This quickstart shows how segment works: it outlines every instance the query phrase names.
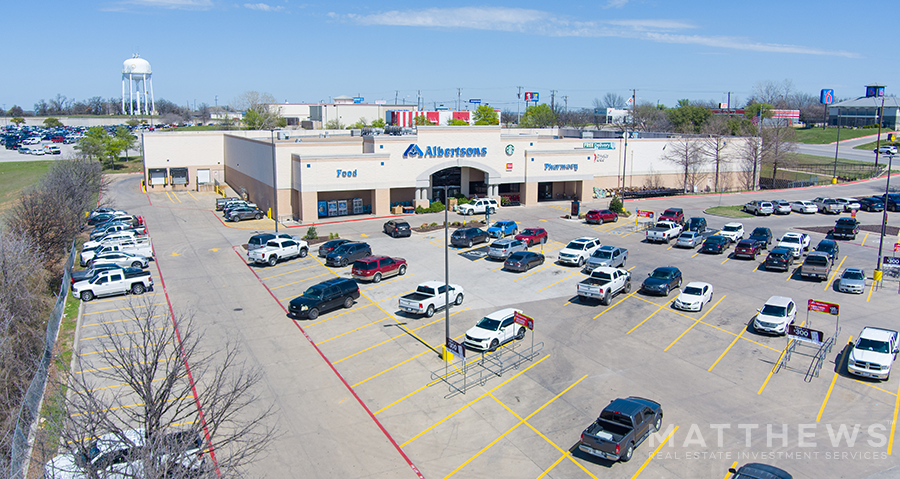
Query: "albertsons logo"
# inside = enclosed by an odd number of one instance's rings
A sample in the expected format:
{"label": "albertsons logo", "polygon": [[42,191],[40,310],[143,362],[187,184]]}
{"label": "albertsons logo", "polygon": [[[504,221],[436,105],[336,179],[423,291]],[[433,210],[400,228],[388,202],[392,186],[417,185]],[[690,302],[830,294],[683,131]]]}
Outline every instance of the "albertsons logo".
{"label": "albertsons logo", "polygon": [[424,157],[423,151],[419,148],[417,144],[410,144],[408,148],[405,151],[403,155],[405,157]]}
{"label": "albertsons logo", "polygon": [[474,156],[478,157],[487,155],[487,147],[477,148],[464,147],[446,148],[438,146],[427,146],[425,152],[416,144],[410,144],[403,154],[403,158],[414,158],[419,157],[423,158],[434,157],[469,157]]}

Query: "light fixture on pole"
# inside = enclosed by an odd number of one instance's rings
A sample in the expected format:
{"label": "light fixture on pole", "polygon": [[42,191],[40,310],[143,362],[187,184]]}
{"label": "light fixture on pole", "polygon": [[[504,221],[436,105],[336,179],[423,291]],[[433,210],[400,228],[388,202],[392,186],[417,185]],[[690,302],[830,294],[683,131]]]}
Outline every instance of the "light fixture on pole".
{"label": "light fixture on pole", "polygon": [[277,178],[276,157],[276,153],[274,135],[274,128],[271,132],[272,162],[273,174],[273,217],[275,224],[275,232],[278,233],[278,220],[277,197]]}
{"label": "light fixture on pole", "polygon": [[876,284],[881,282],[883,277],[882,264],[883,243],[886,232],[888,206],[889,200],[889,192],[890,182],[893,154],[888,154],[889,164],[885,188],[883,216],[880,233],[881,233],[880,237],[877,262],[873,280]]}

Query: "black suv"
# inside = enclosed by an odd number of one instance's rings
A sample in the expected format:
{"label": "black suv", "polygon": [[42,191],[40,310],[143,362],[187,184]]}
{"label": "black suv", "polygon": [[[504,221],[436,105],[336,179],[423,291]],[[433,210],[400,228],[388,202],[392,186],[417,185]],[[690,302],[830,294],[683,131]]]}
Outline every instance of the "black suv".
{"label": "black suv", "polygon": [[772,244],[773,235],[770,228],[766,227],[758,227],[753,230],[748,239],[752,240],[760,244],[763,249],[768,249],[768,245]]}
{"label": "black suv", "polygon": [[793,251],[790,249],[782,247],[777,247],[771,250],[764,262],[764,266],[766,270],[775,270],[788,271],[794,260]]}
{"label": "black suv", "polygon": [[839,254],[839,245],[835,240],[822,239],[815,248],[815,252],[819,252],[827,254],[833,263]]}
{"label": "black suv", "polygon": [[881,198],[884,203],[884,208],[889,211],[893,211],[895,212],[900,211],[900,194],[891,193],[886,195],[882,195]]}
{"label": "black suv", "polygon": [[341,245],[326,255],[326,264],[330,266],[339,266],[343,267],[348,265],[361,258],[372,255],[371,247],[367,243],[355,242]]}
{"label": "black suv", "polygon": [[696,232],[701,234],[705,232],[707,228],[707,220],[702,217],[691,217],[686,230]]}
{"label": "black suv", "polygon": [[400,237],[407,237],[411,236],[411,228],[408,222],[400,220],[390,220],[384,223],[383,228],[385,233],[390,235],[395,238]]}
{"label": "black suv", "polygon": [[459,247],[471,247],[473,244],[487,242],[490,238],[487,232],[478,228],[458,228],[451,236],[451,245]]}
{"label": "black suv", "polygon": [[294,318],[301,318],[316,319],[321,312],[328,311],[339,307],[350,308],[354,304],[354,300],[360,297],[359,289],[356,281],[346,278],[336,278],[311,286],[300,296],[291,300],[289,304],[289,311],[288,316]]}

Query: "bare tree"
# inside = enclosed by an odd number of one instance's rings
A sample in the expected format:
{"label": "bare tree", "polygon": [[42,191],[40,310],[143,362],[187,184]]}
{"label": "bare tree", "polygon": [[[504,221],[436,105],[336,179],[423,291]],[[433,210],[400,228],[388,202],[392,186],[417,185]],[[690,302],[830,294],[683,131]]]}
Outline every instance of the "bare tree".
{"label": "bare tree", "polygon": [[609,92],[604,95],[602,102],[603,107],[606,108],[624,109],[626,106],[626,99],[620,95],[615,93]]}
{"label": "bare tree", "polygon": [[703,143],[703,152],[707,155],[709,162],[713,164],[715,168],[714,191],[720,191],[720,170],[730,162],[731,158],[726,151],[729,138],[728,134],[730,130],[727,118],[713,115],[703,127],[703,133],[708,136]]}
{"label": "bare tree", "polygon": [[244,121],[247,127],[251,129],[258,129],[262,130],[275,128],[284,120],[281,116],[281,108],[276,104],[276,100],[271,94],[254,91],[246,91],[235,98],[232,102],[232,106],[239,110],[244,112]]}
{"label": "bare tree", "polygon": [[791,166],[791,156],[796,150],[796,134],[794,128],[789,125],[786,120],[772,119],[769,126],[762,126],[762,164],[772,166],[772,178],[776,178],[779,167]]}
{"label": "bare tree", "polygon": [[[56,398],[63,410],[61,417],[46,417],[48,437],[57,436],[63,457],[84,457],[98,437],[111,435],[132,447],[135,461],[139,461],[143,478],[221,477],[240,476],[276,436],[271,405],[266,405],[257,394],[263,373],[246,365],[237,348],[230,344],[208,351],[203,349],[203,336],[189,317],[172,317],[169,312],[156,309],[149,300],[134,300],[124,320],[106,323],[95,355],[80,357],[74,371],[65,371],[59,391],[68,390],[68,395]],[[103,476],[96,463],[82,461],[76,465],[89,477]],[[186,469],[185,462],[193,458],[198,446],[204,457],[203,463],[193,462]],[[167,439],[176,431],[194,440],[175,442]],[[54,441],[42,443],[49,457],[58,447]],[[110,383],[121,387],[108,388]]]}
{"label": "bare tree", "polygon": [[762,155],[761,141],[758,135],[757,125],[749,124],[742,129],[742,137],[738,155],[738,159],[740,167],[739,179],[740,187],[745,190],[755,190],[761,167]]}
{"label": "bare tree", "polygon": [[676,164],[683,173],[683,178],[681,184],[683,191],[688,192],[692,192],[694,188],[705,175],[703,168],[707,160],[706,156],[703,152],[701,143],[687,136],[682,136],[671,140],[665,145],[662,160]]}
{"label": "bare tree", "polygon": [[671,124],[665,111],[654,104],[648,103],[642,103],[632,109],[634,129],[638,131],[669,131],[671,128]]}
{"label": "bare tree", "polygon": [[772,105],[776,108],[782,109],[787,108],[799,108],[799,106],[791,106],[795,101],[796,94],[792,81],[787,78],[781,82],[777,82],[769,80],[756,83],[748,103],[764,103]]}

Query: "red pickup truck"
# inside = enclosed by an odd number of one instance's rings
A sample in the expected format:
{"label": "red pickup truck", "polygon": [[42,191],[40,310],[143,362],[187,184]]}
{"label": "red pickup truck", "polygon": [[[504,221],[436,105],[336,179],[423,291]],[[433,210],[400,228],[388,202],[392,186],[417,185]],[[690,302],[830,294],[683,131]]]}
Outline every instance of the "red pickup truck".
{"label": "red pickup truck", "polygon": [[683,225],[685,221],[683,210],[682,208],[669,208],[664,211],[662,215],[658,219],[658,221],[669,221],[677,223]]}

